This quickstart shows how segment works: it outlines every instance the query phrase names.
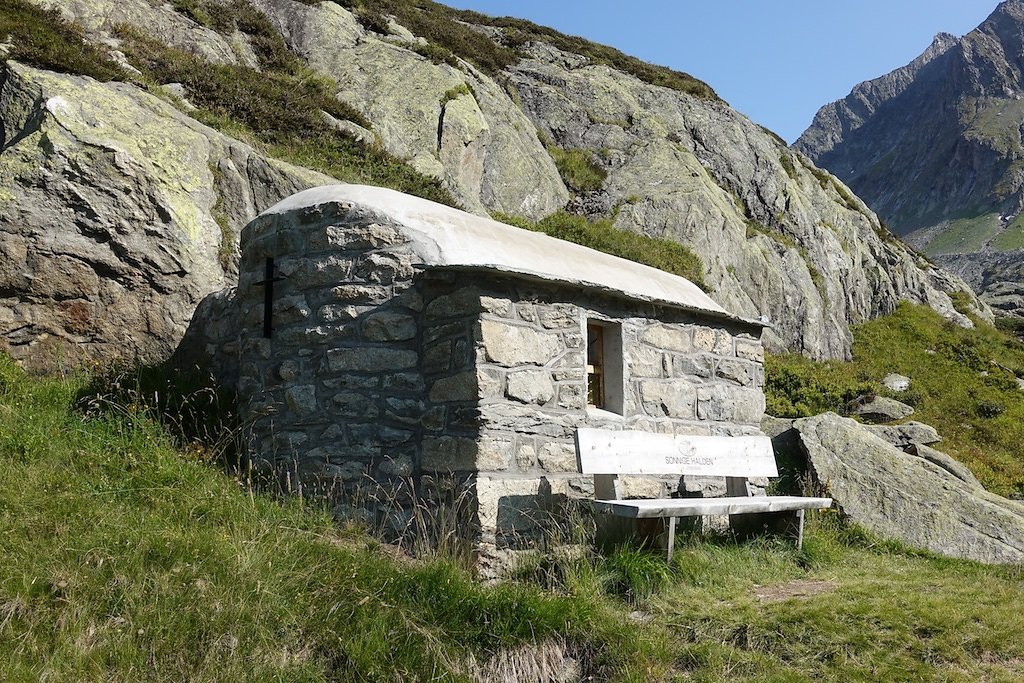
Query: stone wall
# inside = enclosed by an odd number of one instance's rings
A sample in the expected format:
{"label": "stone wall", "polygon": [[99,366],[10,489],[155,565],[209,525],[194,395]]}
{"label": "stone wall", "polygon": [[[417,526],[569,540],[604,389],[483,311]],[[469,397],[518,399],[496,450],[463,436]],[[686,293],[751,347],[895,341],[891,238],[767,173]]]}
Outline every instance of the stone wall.
{"label": "stone wall", "polygon": [[[465,528],[485,553],[535,542],[551,511],[563,511],[570,499],[592,494],[592,481],[578,473],[573,438],[575,428],[585,426],[676,434],[756,434],[764,410],[762,349],[757,326],[723,322],[696,313],[639,302],[577,286],[532,281],[524,277],[487,271],[420,266],[409,233],[373,212],[338,202],[259,218],[243,231],[239,285],[233,300],[238,324],[239,390],[242,416],[252,428],[252,462],[257,473],[278,477],[288,489],[345,503],[344,510],[366,509],[400,527],[409,522],[409,509],[452,481],[463,494],[471,515]],[[622,356],[612,365],[621,375],[620,414],[587,406],[586,345],[588,319],[605,322]],[[625,478],[625,491],[634,497],[679,494],[680,481]],[[272,335],[264,337],[267,258],[273,258]],[[682,489],[707,490],[706,482],[690,481]],[[233,301],[222,296],[218,311]]]}
{"label": "stone wall", "polygon": [[[427,304],[428,323],[454,337],[425,349],[425,356],[450,360],[443,372],[426,374],[431,400],[463,415],[459,422],[449,422],[449,432],[424,443],[423,468],[433,472],[474,471],[480,541],[499,548],[531,541],[532,531],[544,526],[547,517],[536,509],[542,497],[558,500],[592,494],[592,481],[578,473],[573,434],[582,426],[676,434],[757,435],[765,407],[763,353],[757,327],[730,327],[693,313],[629,301],[565,286],[530,283],[518,278],[462,273],[449,275],[446,293]],[[622,415],[587,406],[586,325],[589,319],[615,324],[610,333],[621,334],[623,395]],[[686,481],[625,476],[622,483],[628,496],[648,497],[724,491],[724,479],[690,478]],[[473,350],[471,358],[456,348]]]}

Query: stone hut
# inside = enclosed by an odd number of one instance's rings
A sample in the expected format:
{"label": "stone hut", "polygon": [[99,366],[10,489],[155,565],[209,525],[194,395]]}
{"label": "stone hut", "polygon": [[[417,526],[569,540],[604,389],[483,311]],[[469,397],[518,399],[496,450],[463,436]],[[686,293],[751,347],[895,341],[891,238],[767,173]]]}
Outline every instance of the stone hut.
{"label": "stone hut", "polygon": [[[343,500],[371,488],[408,507],[440,481],[454,482],[464,494],[476,549],[485,552],[527,542],[536,531],[541,510],[592,492],[592,481],[578,473],[573,438],[576,427],[587,426],[677,434],[757,434],[764,410],[762,324],[729,314],[689,280],[599,252],[383,188],[340,184],[303,191],[277,204],[250,223],[242,232],[239,283],[235,301],[238,312],[239,390],[243,417],[253,425],[253,466],[279,475],[294,487]],[[667,496],[693,484],[652,480],[625,481],[635,496]],[[393,492],[410,491],[409,500]]]}

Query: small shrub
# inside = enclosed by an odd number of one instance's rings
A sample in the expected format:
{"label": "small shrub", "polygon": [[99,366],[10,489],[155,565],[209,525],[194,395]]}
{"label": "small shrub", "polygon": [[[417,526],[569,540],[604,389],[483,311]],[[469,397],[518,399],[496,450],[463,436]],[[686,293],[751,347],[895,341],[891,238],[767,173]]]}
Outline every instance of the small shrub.
{"label": "small shrub", "polygon": [[549,151],[564,182],[573,190],[577,192],[587,192],[599,190],[607,176],[607,172],[595,162],[589,151],[578,149],[563,149],[553,146],[547,146]]}
{"label": "small shrub", "polygon": [[470,95],[475,97],[475,94],[470,86],[466,83],[462,83],[457,86],[451,88],[445,92],[440,101],[440,105],[443,107],[449,102],[458,98],[464,95]]}
{"label": "small shrub", "polygon": [[378,11],[365,7],[361,7],[354,13],[359,24],[365,29],[385,36],[391,33],[388,19]]}

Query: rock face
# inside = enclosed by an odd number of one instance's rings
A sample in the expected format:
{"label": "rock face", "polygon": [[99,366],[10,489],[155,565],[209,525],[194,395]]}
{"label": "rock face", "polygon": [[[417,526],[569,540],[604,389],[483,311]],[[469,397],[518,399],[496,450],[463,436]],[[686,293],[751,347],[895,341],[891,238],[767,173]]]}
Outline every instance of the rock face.
{"label": "rock face", "polygon": [[[1024,154],[1020,125],[1024,119],[1024,55],[1020,47],[1024,38],[1024,0],[1009,0],[1000,4],[986,21],[961,39],[941,33],[927,50],[912,63],[885,76],[856,86],[848,97],[823,107],[794,146],[844,181],[899,234],[945,266],[955,266],[958,272],[976,271],[970,279],[978,292],[988,292],[996,282],[1022,282],[1020,249],[1024,244],[1024,176],[1020,172],[1020,160]],[[988,300],[1001,303],[1005,311],[1024,312],[1016,303],[1008,303],[993,292]]]}
{"label": "rock face", "polygon": [[579,199],[576,208],[592,216],[614,216],[616,227],[679,241],[696,251],[703,261],[717,301],[746,316],[766,316],[776,327],[765,339],[770,348],[796,350],[813,357],[846,357],[851,340],[849,325],[891,310],[901,298],[928,304],[950,317],[964,321],[948,304],[945,292],[961,286],[897,243],[887,239],[875,216],[842,185],[758,126],[724,104],[649,85],[623,73],[538,43],[527,58],[509,70],[525,111],[548,138],[563,148],[590,150],[608,175],[601,189]]}
{"label": "rock face", "polygon": [[926,454],[915,456],[904,453],[866,430],[852,420],[831,413],[795,421],[794,425],[815,480],[826,487],[843,514],[852,521],[882,536],[897,539],[913,546],[946,555],[993,563],[1014,563],[1024,560],[1024,505],[988,492],[928,459]]}
{"label": "rock face", "polygon": [[237,231],[260,210],[298,189],[323,182],[322,176],[263,158],[246,145],[216,133],[158,99],[126,84],[101,84],[88,78],[59,75],[10,63],[0,67],[0,271],[0,338],[14,357],[38,368],[87,358],[163,359],[174,349],[202,296],[225,286],[233,278]]}
{"label": "rock face", "polygon": [[[842,184],[723,103],[648,84],[628,74],[536,41],[522,48],[523,59],[491,77],[459,57],[437,63],[421,55],[426,41],[393,22],[388,37],[365,28],[339,3],[306,4],[287,0],[252,0],[313,70],[337,80],[339,97],[365,114],[373,131],[337,124],[361,138],[371,138],[418,170],[441,179],[465,209],[481,214],[498,212],[538,219],[565,207],[593,218],[612,218],[620,228],[681,241],[700,256],[716,301],[742,316],[767,318],[774,326],[764,340],[769,349],[797,351],[815,358],[846,357],[850,351],[850,325],[891,311],[902,299],[925,304],[963,325],[971,323],[953,308],[949,293],[968,288],[889,238],[873,213]],[[225,237],[213,217],[218,203],[233,234],[264,207],[299,188],[327,181],[254,155],[247,146],[213,132],[173,108],[126,85],[106,85],[11,66],[0,101],[4,146],[0,154],[0,197],[9,207],[1,224],[6,258],[0,315],[2,337],[17,349],[45,342],[95,355],[163,356],[175,344],[200,297],[233,279],[233,237]],[[245,34],[219,35],[166,5],[143,0],[38,0],[84,26],[92,39],[111,44],[110,26],[126,23],[215,63],[259,64]],[[588,153],[607,175],[599,190],[572,197],[542,141]],[[88,110],[82,126],[74,116],[42,105],[60,95],[71,111]],[[71,141],[54,149],[39,142],[53,135]],[[500,28],[475,27],[501,41]],[[87,256],[77,260],[64,243]],[[46,86],[22,86],[25,78]],[[983,318],[989,310],[975,301]]]}

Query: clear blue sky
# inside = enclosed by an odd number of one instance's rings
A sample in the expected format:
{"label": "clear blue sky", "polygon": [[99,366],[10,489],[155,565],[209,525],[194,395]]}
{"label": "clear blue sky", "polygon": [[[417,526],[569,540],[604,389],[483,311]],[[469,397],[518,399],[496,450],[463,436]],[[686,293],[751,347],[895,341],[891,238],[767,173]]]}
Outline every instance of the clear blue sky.
{"label": "clear blue sky", "polygon": [[612,46],[644,60],[687,72],[710,84],[733,107],[792,142],[807,127],[820,106],[845,96],[855,84],[884,74],[912,60],[928,46],[936,33],[945,32],[960,36],[975,28],[997,7],[997,0],[640,0],[443,0],[446,4],[495,16],[515,16]]}

